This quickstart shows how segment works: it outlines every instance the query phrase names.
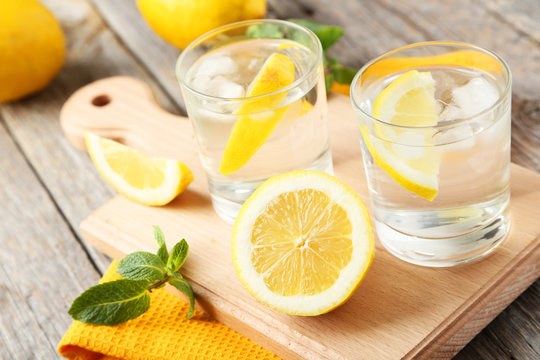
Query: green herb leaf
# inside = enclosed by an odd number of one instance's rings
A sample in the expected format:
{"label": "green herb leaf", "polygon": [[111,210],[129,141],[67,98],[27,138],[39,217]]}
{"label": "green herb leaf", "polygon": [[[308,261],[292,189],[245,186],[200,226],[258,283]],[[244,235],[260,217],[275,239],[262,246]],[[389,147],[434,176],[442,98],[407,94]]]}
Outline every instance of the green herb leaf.
{"label": "green herb leaf", "polygon": [[154,237],[159,247],[157,254],[160,258],[164,264],[166,264],[168,260],[168,256],[169,256],[166,245],[164,234],[160,228],[159,226],[153,226],[154,232]]}
{"label": "green herb leaf", "polygon": [[180,242],[176,243],[171,251],[167,264],[167,266],[173,273],[178,271],[185,261],[189,251],[189,247],[184,238]]}
{"label": "green herb leaf", "polygon": [[193,316],[195,299],[192,287],[181,275],[177,273],[173,273],[169,279],[169,283],[187,296],[188,296],[190,304],[188,313],[187,318],[189,319]]}
{"label": "green herb leaf", "polygon": [[141,280],[136,281],[132,280],[122,279],[97,285],[90,288],[76,298],[69,310],[69,314],[75,319],[85,323],[99,325],[116,325],[135,318],[147,311],[150,304],[150,297],[147,291],[149,281]]}
{"label": "green herb leaf", "polygon": [[334,80],[334,76],[332,72],[328,72],[330,73],[325,74],[325,81],[326,93],[328,94],[330,91],[330,89]]}
{"label": "green herb leaf", "polygon": [[250,26],[246,31],[246,37],[251,38],[268,38],[279,39],[284,37],[284,34],[280,26],[275,24],[265,23],[266,24],[254,25]]}
{"label": "green herb leaf", "polygon": [[340,27],[336,26],[323,25],[313,21],[305,19],[289,19],[287,20],[307,28],[315,33],[319,39],[322,45],[323,50],[327,50],[331,46],[344,34],[344,30]]}
{"label": "green herb leaf", "polygon": [[142,251],[129,254],[118,263],[117,272],[125,278],[131,280],[146,280],[153,282],[161,280],[165,277],[167,273],[165,265],[158,255]]}
{"label": "green herb leaf", "polygon": [[331,71],[333,75],[335,81],[342,84],[351,84],[353,79],[356,74],[358,70],[358,69],[335,63],[331,66]]}

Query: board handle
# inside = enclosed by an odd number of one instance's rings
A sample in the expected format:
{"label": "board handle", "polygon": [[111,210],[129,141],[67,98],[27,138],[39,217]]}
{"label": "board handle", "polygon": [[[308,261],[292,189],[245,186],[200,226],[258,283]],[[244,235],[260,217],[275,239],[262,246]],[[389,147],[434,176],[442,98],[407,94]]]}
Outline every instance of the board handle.
{"label": "board handle", "polygon": [[81,88],[71,95],[62,107],[60,114],[60,120],[61,126],[68,140],[78,148],[85,149],[84,131],[91,131],[101,136],[115,140],[153,155],[168,156],[174,155],[171,150],[160,144],[173,144],[183,139],[192,143],[192,129],[187,118],[171,114],[161,108],[151,88],[143,82],[134,78],[122,76],[118,76],[95,81]]}

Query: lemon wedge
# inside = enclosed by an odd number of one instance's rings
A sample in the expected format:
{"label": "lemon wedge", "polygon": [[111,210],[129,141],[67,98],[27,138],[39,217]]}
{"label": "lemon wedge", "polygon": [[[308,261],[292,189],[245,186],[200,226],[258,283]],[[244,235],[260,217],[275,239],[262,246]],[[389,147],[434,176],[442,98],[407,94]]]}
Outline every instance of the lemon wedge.
{"label": "lemon wedge", "polygon": [[104,138],[86,131],[85,136],[86,146],[89,154],[98,171],[107,182],[111,185],[122,195],[131,200],[140,204],[155,206],[166,204],[186,189],[193,179],[193,174],[186,165],[176,160],[162,158],[150,157],[141,152],[112,140]]}
{"label": "lemon wedge", "polygon": [[[403,187],[423,198],[432,201],[438,193],[438,175],[440,164],[440,156],[431,145],[431,132],[427,129],[418,129],[413,131],[416,137],[415,156],[404,156],[406,150],[412,150],[411,146],[396,144],[394,139],[408,136],[408,130],[397,128],[389,130],[385,125],[375,123],[375,132],[370,132],[365,128],[360,128],[367,147],[375,162]],[[398,77],[378,95],[374,102],[373,117],[390,124],[411,127],[427,127],[436,125],[438,120],[436,100],[434,96],[435,82],[430,72],[419,72],[414,69]]]}
{"label": "lemon wedge", "polygon": [[[276,94],[267,96],[257,99],[249,100],[243,104],[236,114],[240,116],[234,126],[226,146],[219,170],[221,174],[228,175],[242,168],[256,152],[267,140],[287,110],[287,106],[277,108],[288,93],[284,91]],[[247,97],[254,97],[275,92],[293,83],[295,68],[293,61],[286,55],[274,52],[266,61],[248,88]]]}
{"label": "lemon wedge", "polygon": [[237,274],[247,291],[259,301],[280,312],[296,315],[317,315],[328,312],[345,302],[352,294],[366,274],[374,257],[374,243],[369,216],[363,203],[356,193],[333,176],[318,171],[298,170],[270,178],[257,189],[243,205],[233,227],[232,248],[233,263]]}

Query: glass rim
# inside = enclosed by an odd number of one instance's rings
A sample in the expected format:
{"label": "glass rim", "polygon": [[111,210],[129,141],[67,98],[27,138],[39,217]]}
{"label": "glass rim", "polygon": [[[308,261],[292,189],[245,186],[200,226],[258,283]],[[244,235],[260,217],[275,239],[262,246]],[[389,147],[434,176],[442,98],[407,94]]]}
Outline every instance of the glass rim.
{"label": "glass rim", "polygon": [[[436,129],[454,126],[458,124],[467,123],[491,111],[501,105],[511,89],[512,77],[510,69],[507,63],[498,55],[494,52],[481,47],[463,42],[451,41],[429,41],[425,42],[420,42],[411,44],[394,49],[384,53],[369,61],[361,67],[351,82],[350,95],[354,110],[360,112],[372,122],[393,128],[410,130],[413,129]],[[361,76],[370,66],[394,53],[411,48],[430,45],[447,46],[458,46],[475,50],[490,56],[501,64],[507,76],[506,82],[503,90],[496,102],[487,108],[470,116],[446,121],[444,123],[431,126],[410,126],[393,124],[380,120],[365,112],[359,105],[356,98],[355,86]]]}
{"label": "glass rim", "polygon": [[[292,22],[276,19],[255,19],[251,20],[246,20],[224,25],[209,31],[200,36],[190,43],[180,54],[176,62],[176,77],[181,86],[199,97],[211,100],[230,101],[242,101],[258,99],[276,95],[284,92],[288,92],[297,87],[307,79],[315,71],[322,62],[322,45],[316,35],[312,31],[305,27]],[[203,41],[226,30],[244,27],[263,23],[272,23],[282,25],[300,30],[304,32],[313,40],[316,47],[316,58],[312,66],[297,79],[287,86],[272,92],[250,97],[240,97],[234,98],[215,96],[206,94],[195,89],[191,86],[189,86],[184,76],[178,71],[187,53],[192,50]]]}

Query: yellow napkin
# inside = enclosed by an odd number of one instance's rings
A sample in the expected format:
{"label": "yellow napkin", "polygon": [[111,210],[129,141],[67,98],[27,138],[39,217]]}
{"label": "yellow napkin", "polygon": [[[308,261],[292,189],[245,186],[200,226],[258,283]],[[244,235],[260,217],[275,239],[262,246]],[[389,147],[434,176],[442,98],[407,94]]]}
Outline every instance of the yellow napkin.
{"label": "yellow napkin", "polygon": [[[58,352],[66,358],[76,360],[150,360],[165,359],[169,360],[190,359],[278,359],[280,358],[200,311],[196,310],[192,319],[187,320],[188,304],[165,290],[158,290],[151,293],[151,305],[148,311],[138,318],[116,326],[97,326],[74,321],[58,345]],[[116,273],[117,262],[113,261],[101,282],[115,280],[122,277]]]}

